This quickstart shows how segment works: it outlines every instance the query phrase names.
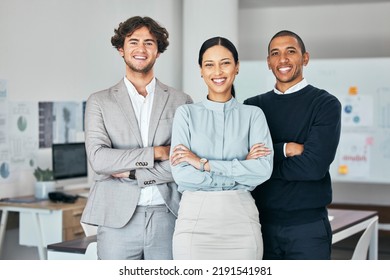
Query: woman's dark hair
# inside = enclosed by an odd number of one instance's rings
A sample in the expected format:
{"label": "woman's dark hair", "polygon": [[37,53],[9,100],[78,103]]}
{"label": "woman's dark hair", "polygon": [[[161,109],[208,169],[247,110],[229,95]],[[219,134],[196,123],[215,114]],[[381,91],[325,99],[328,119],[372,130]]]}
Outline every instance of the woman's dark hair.
{"label": "woman's dark hair", "polygon": [[163,53],[167,48],[169,44],[168,40],[169,34],[165,28],[161,26],[155,21],[149,17],[144,17],[136,16],[128,19],[124,22],[120,23],[118,28],[114,30],[115,35],[111,37],[111,44],[118,50],[123,47],[124,43],[126,37],[129,36],[136,30],[143,27],[147,27],[150,33],[156,38],[158,47],[158,52]]}
{"label": "woman's dark hair", "polygon": [[268,54],[270,54],[270,47],[272,40],[278,37],[288,36],[293,37],[297,40],[299,45],[301,49],[302,54],[306,53],[306,50],[305,45],[303,41],[300,37],[300,36],[293,32],[288,30],[282,30],[275,34],[271,39],[268,45]]}
{"label": "woman's dark hair", "polygon": [[[203,56],[206,51],[210,48],[214,46],[219,45],[224,47],[229,50],[232,53],[236,66],[239,60],[238,53],[238,52],[236,48],[232,42],[225,38],[221,37],[214,37],[205,41],[202,45],[199,52],[198,63],[201,68],[202,66]],[[231,93],[234,98],[235,96],[235,92],[234,85],[232,85]]]}

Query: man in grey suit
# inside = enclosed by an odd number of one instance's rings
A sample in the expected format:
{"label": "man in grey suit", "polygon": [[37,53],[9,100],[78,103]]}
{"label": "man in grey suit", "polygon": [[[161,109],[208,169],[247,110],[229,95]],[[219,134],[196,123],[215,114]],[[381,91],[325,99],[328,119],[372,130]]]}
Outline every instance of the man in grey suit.
{"label": "man in grey suit", "polygon": [[137,16],[120,23],[110,41],[123,58],[126,65],[126,75],[119,83],[108,89],[93,94],[88,98],[85,115],[85,137],[87,154],[93,172],[94,183],[91,188],[87,203],[82,216],[81,222],[98,226],[97,237],[98,259],[172,259],[172,238],[180,197],[171,174],[169,159],[172,123],[177,106],[192,102],[191,97],[162,83],[155,78],[153,68],[156,60],[168,47],[168,32],[151,18]]}

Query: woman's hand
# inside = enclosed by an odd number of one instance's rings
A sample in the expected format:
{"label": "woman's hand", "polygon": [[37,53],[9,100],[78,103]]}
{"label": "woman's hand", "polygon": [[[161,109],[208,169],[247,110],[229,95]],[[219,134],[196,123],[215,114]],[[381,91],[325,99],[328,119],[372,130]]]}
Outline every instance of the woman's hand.
{"label": "woman's hand", "polygon": [[182,162],[186,162],[191,165],[197,169],[200,169],[200,158],[185,146],[181,144],[177,145],[173,149],[170,160],[172,165],[174,166]]}
{"label": "woman's hand", "polygon": [[247,156],[246,155],[246,160],[252,159],[256,159],[260,157],[264,157],[270,154],[271,154],[271,150],[267,147],[266,148],[264,143],[257,143],[252,146]]}

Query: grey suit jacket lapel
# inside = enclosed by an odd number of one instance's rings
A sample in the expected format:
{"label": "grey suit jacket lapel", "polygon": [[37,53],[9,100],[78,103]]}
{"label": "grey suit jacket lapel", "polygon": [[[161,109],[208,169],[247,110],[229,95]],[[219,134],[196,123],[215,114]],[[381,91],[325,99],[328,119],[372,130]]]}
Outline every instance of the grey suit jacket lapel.
{"label": "grey suit jacket lapel", "polygon": [[[113,87],[113,92],[112,92],[118,104],[118,106],[122,112],[126,117],[128,120],[128,125],[130,129],[138,143],[140,147],[143,147],[143,144],[140,130],[138,124],[138,123],[132,104],[131,100],[128,93],[127,89],[123,80],[121,80],[117,85]],[[124,126],[124,130],[126,129]]]}
{"label": "grey suit jacket lapel", "polygon": [[150,119],[149,131],[148,140],[148,146],[153,146],[154,137],[158,126],[161,115],[164,109],[168,99],[169,94],[168,92],[168,88],[156,79],[156,85],[153,104]]}

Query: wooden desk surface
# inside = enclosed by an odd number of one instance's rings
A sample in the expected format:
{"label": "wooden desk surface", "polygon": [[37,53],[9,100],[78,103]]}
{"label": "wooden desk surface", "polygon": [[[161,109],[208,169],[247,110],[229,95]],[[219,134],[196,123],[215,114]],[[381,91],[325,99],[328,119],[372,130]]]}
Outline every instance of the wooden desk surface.
{"label": "wooden desk surface", "polygon": [[333,216],[333,220],[330,221],[332,229],[332,233],[334,234],[365,220],[366,220],[378,215],[379,214],[375,211],[367,211],[355,210],[335,209],[328,209],[329,216]]}
{"label": "wooden desk surface", "polygon": [[[377,211],[344,210],[346,209],[328,209],[329,215],[334,217],[331,221],[331,225],[333,234],[334,234],[354,225],[377,215]],[[84,254],[88,246],[92,242],[96,242],[97,238],[95,234],[92,236],[86,237],[74,240],[57,243],[48,245],[48,249],[65,252],[70,252]]]}
{"label": "wooden desk surface", "polygon": [[[0,200],[0,208],[5,206],[6,207],[13,207],[32,208],[37,209],[58,210],[70,210],[74,208],[78,208],[86,204],[86,198],[82,197],[78,197],[77,201],[73,203],[52,202],[48,199],[44,200],[36,200],[33,195],[29,196],[24,196],[12,198],[11,197],[10,201],[4,200]],[[67,191],[65,193],[74,195],[80,193],[87,191],[84,189],[79,190]]]}

